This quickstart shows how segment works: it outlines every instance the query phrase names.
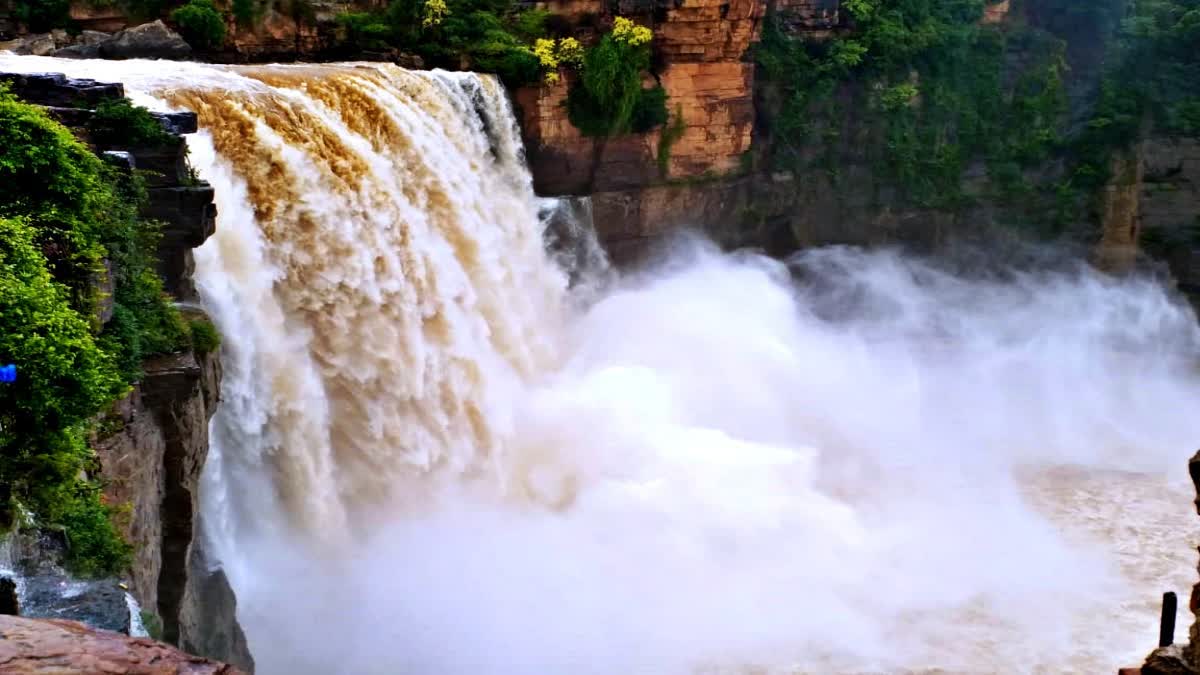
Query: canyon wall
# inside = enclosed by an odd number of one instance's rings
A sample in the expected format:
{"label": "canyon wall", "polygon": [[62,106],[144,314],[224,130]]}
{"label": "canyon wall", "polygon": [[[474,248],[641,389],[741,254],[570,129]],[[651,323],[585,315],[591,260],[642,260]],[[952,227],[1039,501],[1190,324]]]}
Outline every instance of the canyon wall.
{"label": "canyon wall", "polygon": [[[121,506],[128,515],[120,520],[121,532],[134,547],[134,559],[129,571],[129,590],[143,609],[159,616],[163,640],[252,671],[253,663],[235,616],[235,604],[222,572],[211,569],[204,553],[199,521],[198,484],[208,451],[208,422],[217,408],[222,370],[218,354],[192,349],[154,357],[142,363],[143,377],[98,423],[92,443],[99,461],[107,503]],[[179,300],[186,319],[206,318],[192,303],[197,299],[191,280],[192,251],[214,232],[216,212],[211,187],[190,177],[183,134],[197,131],[194,113],[157,116],[171,136],[167,142],[150,147],[96,147],[103,157],[124,170],[137,171],[145,180],[148,199],[140,215],[163,223],[157,256],[166,291]],[[102,101],[125,96],[121,85],[69,79],[61,75],[0,75],[18,97],[46,107],[50,114],[87,141],[87,123],[93,107]],[[111,307],[101,310],[102,322],[111,316]]]}
{"label": "canyon wall", "polygon": [[1137,151],[1140,168],[1137,219],[1145,248],[1154,255],[1166,261],[1180,288],[1194,298],[1200,298],[1200,195],[1200,140],[1152,136],[1138,145]]}
{"label": "canyon wall", "polygon": [[[668,92],[668,124],[647,134],[600,138],[585,138],[567,119],[564,104],[573,79],[568,72],[558,83],[519,89],[514,96],[520,110],[529,161],[538,193],[548,195],[591,195],[598,235],[618,256],[622,247],[635,247],[679,225],[729,223],[742,220],[737,213],[751,193],[737,179],[750,173],[754,121],[754,67],[748,53],[757,38],[767,6],[763,0],[681,0],[670,3],[621,2],[617,12],[653,28],[658,60],[657,82]],[[538,3],[542,7],[572,18],[606,14],[605,2]],[[667,128],[677,129],[676,138],[664,143],[662,135]]]}
{"label": "canyon wall", "polygon": [[[889,142],[881,128],[881,111],[868,105],[867,82],[840,84],[830,95],[841,114],[814,135],[822,137],[800,148],[798,165],[778,169],[771,160],[784,92],[752,63],[765,20],[773,21],[787,36],[818,44],[856,29],[838,0],[795,0],[622,2],[613,10],[598,2],[539,3],[577,22],[581,15],[595,26],[595,16],[627,15],[654,29],[657,79],[668,92],[669,127],[679,114],[685,131],[667,153],[662,152],[662,131],[604,139],[586,139],[569,123],[564,104],[571,80],[516,91],[535,185],[540,194],[591,195],[599,238],[618,261],[637,257],[662,236],[681,227],[699,228],[726,246],[755,246],[779,255],[810,245],[837,244],[933,246],[950,238],[1004,231],[1015,226],[1037,230],[1051,220],[1078,240],[1095,247],[1097,260],[1112,268],[1128,268],[1143,250],[1169,263],[1182,288],[1195,290],[1200,196],[1196,191],[1195,142],[1148,131],[1143,142],[1113,158],[1111,183],[1094,197],[1082,198],[1064,214],[1052,195],[1008,195],[993,179],[987,157],[968,157],[957,188],[962,196],[952,207],[923,204],[906,197],[905,186],[879,169],[879,148]],[[1040,34],[1063,43],[1066,134],[1086,124],[1097,96],[1112,25],[1071,19],[1054,1],[1033,0],[1023,3],[987,2],[980,23],[1005,35]],[[1001,84],[1011,92],[1038,62],[1040,42],[1013,38],[1003,54]],[[1025,182],[1048,186],[1065,179],[1071,158],[1053,156],[1022,171]],[[580,27],[577,34],[586,40],[595,29]]]}
{"label": "canyon wall", "polygon": [[[806,245],[933,240],[962,217],[933,210],[907,207],[872,172],[863,144],[875,142],[862,111],[848,110],[837,151],[838,182],[825,169],[802,172],[771,170],[764,156],[770,145],[770,118],[778,111],[773,90],[756,72],[752,53],[768,14],[793,36],[820,41],[842,26],[839,0],[740,0],[678,0],[670,3],[623,3],[617,11],[653,28],[660,66],[657,78],[668,93],[669,127],[682,116],[683,132],[667,151],[661,149],[662,130],[604,139],[585,139],[566,117],[565,99],[572,82],[569,75],[556,84],[519,89],[514,95],[522,115],[530,165],[539,195],[591,195],[597,235],[618,261],[635,258],[664,235],[681,227],[699,228],[725,246],[753,246],[781,255]],[[604,12],[603,3],[572,2],[568,8],[557,2],[538,5],[570,17]],[[992,12],[990,21],[1003,21],[1003,13]]]}

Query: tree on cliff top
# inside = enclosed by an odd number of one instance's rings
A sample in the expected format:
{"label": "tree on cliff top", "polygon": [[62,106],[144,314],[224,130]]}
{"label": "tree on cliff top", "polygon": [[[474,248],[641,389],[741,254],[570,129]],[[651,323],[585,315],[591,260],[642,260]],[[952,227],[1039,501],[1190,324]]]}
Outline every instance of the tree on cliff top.
{"label": "tree on cliff top", "polygon": [[579,82],[569,92],[567,106],[570,122],[588,136],[609,136],[633,132],[643,133],[665,122],[667,117],[665,91],[660,87],[642,88],[642,74],[650,69],[652,33],[649,28],[635,24],[627,18],[617,17],[612,31],[604,36],[598,43],[583,53]]}

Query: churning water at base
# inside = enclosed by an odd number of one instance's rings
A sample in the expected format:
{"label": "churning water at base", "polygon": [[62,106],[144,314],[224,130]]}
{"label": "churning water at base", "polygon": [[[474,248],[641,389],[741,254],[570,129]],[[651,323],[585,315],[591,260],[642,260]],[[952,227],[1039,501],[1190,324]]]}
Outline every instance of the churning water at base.
{"label": "churning water at base", "polygon": [[82,62],[0,57],[0,69],[53,71],[125,82],[143,103],[196,110],[203,129],[191,142],[193,162],[218,191],[218,234],[197,252],[197,283],[222,332],[226,373],[203,495],[210,535],[239,597],[239,614],[262,673],[1103,673],[1135,660],[1154,643],[1158,593],[1191,583],[1197,532],[1184,462],[1200,442],[1199,332],[1192,312],[1147,278],[1111,279],[1079,266],[964,275],[892,252],[811,251],[786,264],[681,240],[673,257],[644,273],[576,293],[543,249],[538,212],[509,105],[494,80],[469,74],[413,73],[382,65],[230,67],[140,62]]}

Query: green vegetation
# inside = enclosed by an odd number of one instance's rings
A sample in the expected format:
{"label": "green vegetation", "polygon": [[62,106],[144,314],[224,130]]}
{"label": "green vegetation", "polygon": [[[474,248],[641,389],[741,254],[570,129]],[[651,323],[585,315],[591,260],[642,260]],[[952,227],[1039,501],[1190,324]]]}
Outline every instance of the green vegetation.
{"label": "green vegetation", "polygon": [[211,0],[190,0],[187,4],[172,11],[171,18],[176,23],[183,38],[192,46],[201,49],[210,49],[220,47],[225,42],[226,28],[223,15],[217,11]]}
{"label": "green vegetation", "polygon": [[231,11],[239,25],[246,26],[252,25],[259,15],[259,8],[253,0],[232,0]]}
{"label": "green vegetation", "polygon": [[569,119],[584,135],[601,137],[629,133],[642,133],[667,122],[666,95],[661,86],[642,88],[642,74],[650,68],[650,43],[653,36],[648,28],[634,24],[624,17],[617,17],[612,31],[583,53],[579,82],[568,92],[567,107]]}
{"label": "green vegetation", "polygon": [[208,319],[192,319],[189,324],[191,343],[196,352],[200,354],[206,354],[214,351],[220,346],[220,336],[215,326]]}
{"label": "green vegetation", "polygon": [[[87,438],[97,417],[138,378],[141,358],[154,353],[173,351],[185,346],[189,332],[164,293],[152,266],[156,228],[137,219],[137,210],[145,195],[139,180],[105,164],[41,110],[0,91],[0,362],[18,364],[18,381],[0,387],[0,521],[11,519],[17,502],[29,507],[43,526],[63,527],[69,544],[67,564],[80,574],[102,574],[124,566],[130,549],[118,536],[111,520],[114,510],[102,502]],[[112,267],[113,319],[100,330],[98,283],[107,274],[105,260]],[[144,119],[143,112],[118,114],[105,119]]]}
{"label": "green vegetation", "polygon": [[159,146],[170,142],[172,137],[148,110],[132,105],[127,99],[122,98],[102,102],[96,108],[88,124],[88,132],[93,142],[100,146]]}
{"label": "green vegetation", "polygon": [[[1044,31],[1016,21],[997,27],[981,23],[983,0],[850,0],[841,4],[853,30],[823,40],[803,41],[787,36],[775,16],[767,21],[756,55],[775,115],[770,116],[771,161],[777,168],[793,170],[825,168],[836,181],[837,169],[849,161],[867,161],[879,186],[898,186],[901,196],[916,205],[952,209],[969,205],[981,195],[1033,212],[1052,213],[1056,226],[1080,217],[1092,195],[1108,181],[1112,152],[1131,144],[1152,125],[1158,133],[1200,136],[1200,0],[1043,0],[1024,8]],[[1104,81],[1089,120],[1070,125],[1064,82],[1067,41],[1084,51],[1109,42]],[[975,161],[987,168],[987,182],[968,188],[963,173]],[[1066,174],[1047,168],[1065,165]]]}
{"label": "green vegetation", "polygon": [[664,129],[660,136],[657,152],[657,161],[661,177],[666,177],[669,171],[669,166],[672,147],[682,136],[686,129],[683,117],[682,106],[677,106],[671,124]]}
{"label": "green vegetation", "polygon": [[157,640],[162,640],[162,621],[158,614],[154,612],[142,609],[140,615],[143,625],[151,638]]}
{"label": "green vegetation", "polygon": [[[777,21],[768,22],[756,57],[767,80],[777,88],[779,114],[771,121],[775,166],[785,169],[801,169],[816,163],[835,163],[834,152],[846,132],[846,106],[867,111],[876,122],[869,131],[872,137],[853,139],[856,152],[866,152],[877,176],[900,186],[907,199],[924,206],[953,207],[969,202],[961,179],[969,161],[984,159],[993,188],[1003,197],[1026,193],[1024,170],[1046,159],[1056,149],[1065,120],[1066,100],[1061,77],[1065,67],[1062,42],[1043,32],[1027,29],[1006,30],[981,24],[983,0],[855,0],[842,5],[854,21],[855,32],[820,42],[804,42],[785,36]],[[1018,77],[1006,82],[1006,65],[1019,59],[1026,63]]]}
{"label": "green vegetation", "polygon": [[1076,162],[1068,184],[1091,192],[1103,186],[1110,177],[1110,159],[1114,151],[1129,145],[1152,125],[1157,132],[1200,138],[1200,37],[1200,0],[1138,0],[1120,26],[1098,100],[1091,117],[1073,140],[1072,149]]}
{"label": "green vegetation", "polygon": [[360,50],[378,50],[397,48],[418,54],[431,66],[455,69],[466,67],[479,71],[496,73],[510,86],[536,83],[542,76],[542,68],[533,50],[534,41],[549,34],[551,29],[547,11],[534,9],[518,11],[513,0],[392,0],[383,11],[346,13],[339,16],[338,20],[346,35],[347,47]]}
{"label": "green vegetation", "polygon": [[63,28],[71,25],[69,0],[17,0],[13,5],[13,15],[32,32],[44,32],[56,28]]}

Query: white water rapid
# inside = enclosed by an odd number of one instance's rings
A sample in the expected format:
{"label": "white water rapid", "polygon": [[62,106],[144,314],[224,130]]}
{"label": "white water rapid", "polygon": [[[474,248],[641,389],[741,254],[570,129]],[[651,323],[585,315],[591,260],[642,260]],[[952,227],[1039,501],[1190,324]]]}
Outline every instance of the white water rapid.
{"label": "white water rapid", "polygon": [[0,56],[0,70],[49,71],[124,83],[139,103],[198,112],[202,131],[189,141],[193,164],[218,192],[218,233],[196,253],[196,281],[221,333],[225,377],[203,494],[210,537],[238,596],[240,618],[263,675],[639,673],[1109,673],[1136,662],[1155,643],[1160,592],[1186,593],[1194,579],[1197,526],[1185,461],[1200,445],[1200,335],[1193,312],[1149,278],[1112,279],[1075,264],[966,275],[891,251],[814,250],[786,264],[682,239],[664,262],[578,299],[543,248],[537,209],[511,109],[494,80],[470,74],[409,72],[383,65],[229,67],[140,61],[92,62]]}

